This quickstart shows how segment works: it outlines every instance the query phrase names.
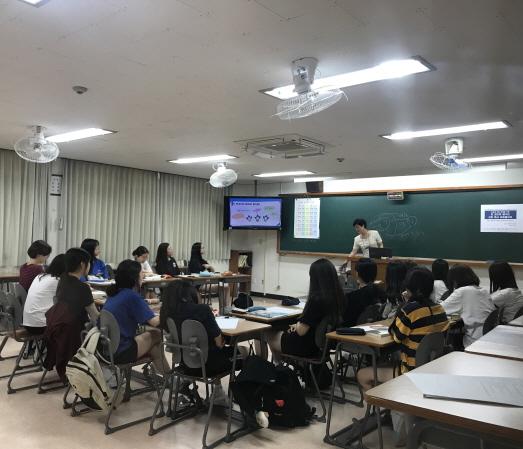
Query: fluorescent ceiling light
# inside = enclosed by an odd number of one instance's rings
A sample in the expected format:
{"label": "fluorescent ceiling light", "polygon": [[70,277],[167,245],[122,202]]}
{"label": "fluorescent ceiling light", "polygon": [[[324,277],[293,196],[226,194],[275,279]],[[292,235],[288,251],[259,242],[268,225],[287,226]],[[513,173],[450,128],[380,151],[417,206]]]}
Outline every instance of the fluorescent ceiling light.
{"label": "fluorescent ceiling light", "polygon": [[[328,77],[316,79],[311,87],[314,91],[328,88],[342,88],[383,80],[397,78],[418,73],[435,70],[435,68],[417,56],[409,59],[395,60],[387,61],[376,66],[370,68]],[[292,84],[286,86],[263,90],[262,93],[284,100],[297,96],[293,89],[296,87]]]}
{"label": "fluorescent ceiling light", "polygon": [[497,129],[508,128],[510,124],[504,121],[498,121],[494,122],[491,122],[442,128],[417,131],[407,131],[395,133],[388,135],[383,135],[382,137],[392,140],[405,140],[415,138],[450,134],[454,134],[478,131],[483,131]]}
{"label": "fluorescent ceiling light", "polygon": [[238,157],[225,154],[215,155],[198,157],[188,158],[183,158],[167,161],[176,164],[184,164],[197,163],[215,161],[223,161],[237,158]]}
{"label": "fluorescent ceiling light", "polygon": [[307,175],[311,175],[315,173],[308,171],[289,171],[287,172],[280,172],[268,173],[264,173],[253,175],[253,176],[262,178],[273,177],[295,176]]}
{"label": "fluorescent ceiling light", "polygon": [[294,183],[310,182],[314,182],[325,181],[333,179],[332,177],[306,177],[302,178],[294,178]]}
{"label": "fluorescent ceiling light", "polygon": [[511,155],[488,156],[483,157],[467,158],[461,159],[464,161],[468,163],[479,163],[488,162],[505,161],[523,159],[523,154],[515,154]]}
{"label": "fluorescent ceiling light", "polygon": [[21,0],[22,2],[27,3],[34,6],[41,6],[41,4],[45,3],[50,0]]}
{"label": "fluorescent ceiling light", "polygon": [[57,143],[64,142],[68,142],[76,140],[103,135],[115,133],[115,131],[106,130],[97,128],[86,128],[88,129],[83,129],[66,133],[54,135],[46,138],[48,139],[46,140]]}

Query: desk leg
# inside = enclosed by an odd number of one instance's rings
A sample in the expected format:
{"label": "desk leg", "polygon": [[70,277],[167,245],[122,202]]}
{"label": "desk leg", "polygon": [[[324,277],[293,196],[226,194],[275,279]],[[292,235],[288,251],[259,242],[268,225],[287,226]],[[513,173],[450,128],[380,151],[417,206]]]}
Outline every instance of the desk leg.
{"label": "desk leg", "polygon": [[333,379],[330,394],[328,406],[326,428],[326,433],[324,438],[324,442],[331,444],[330,428],[332,412],[332,408],[335,388],[337,377],[337,371],[338,361],[340,357],[341,353],[341,345],[339,342],[336,347],[335,354],[334,366],[333,371]]}
{"label": "desk leg", "polygon": [[[374,423],[368,419],[372,418],[370,414],[369,404],[363,421],[354,419],[354,423],[343,428],[331,434],[330,429],[332,414],[332,409],[337,373],[337,365],[342,355],[343,343],[338,343],[336,347],[333,377],[328,408],[326,431],[324,442],[343,448],[352,447],[353,443],[359,440],[373,429]],[[377,384],[377,354],[375,350],[362,352],[371,355],[374,378],[374,384]],[[381,418],[379,412],[379,408],[376,407],[376,414],[379,442],[379,448],[383,449],[383,445],[381,427]]]}

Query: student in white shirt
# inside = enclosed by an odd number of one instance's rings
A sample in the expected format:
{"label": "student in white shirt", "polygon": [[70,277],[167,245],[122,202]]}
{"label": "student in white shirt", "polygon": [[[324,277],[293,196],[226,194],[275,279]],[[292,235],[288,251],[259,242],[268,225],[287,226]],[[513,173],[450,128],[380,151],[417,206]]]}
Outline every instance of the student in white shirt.
{"label": "student in white shirt", "polygon": [[149,255],[149,250],[144,246],[138,246],[132,253],[134,260],[140,263],[142,268],[142,272],[143,272],[145,276],[152,275],[153,271],[148,261]]}
{"label": "student in white shirt", "polygon": [[368,230],[366,219],[358,218],[353,221],[353,226],[355,230],[358,234],[354,239],[353,249],[349,256],[350,257],[354,256],[358,253],[362,253],[363,257],[368,258],[369,256],[369,247],[379,248],[383,248],[383,242],[379,233],[375,230]]}
{"label": "student in white shirt", "polygon": [[34,335],[38,335],[43,334],[46,328],[46,318],[45,313],[53,306],[57,288],[60,277],[65,271],[65,254],[59,254],[53,260],[44,273],[37,276],[32,283],[29,289],[24,306],[22,323],[25,329],[30,333]]}
{"label": "student in white shirt", "polygon": [[470,267],[459,264],[454,266],[449,270],[448,277],[448,282],[449,288],[452,292],[445,301],[441,303],[448,315],[459,314],[464,323],[465,334],[463,340],[464,347],[467,347],[483,335],[483,326],[488,316],[495,308],[488,290],[479,286],[480,280]]}
{"label": "student in white shirt", "polygon": [[507,262],[501,261],[496,261],[490,265],[489,269],[490,287],[491,296],[492,300],[496,306],[503,309],[503,315],[501,319],[502,323],[507,323],[513,320],[516,314],[523,306],[523,295],[516,282],[512,267]]}
{"label": "student in white shirt", "polygon": [[430,298],[437,303],[440,303],[442,297],[448,290],[447,283],[446,285],[449,269],[449,265],[447,261],[443,259],[435,259],[432,264],[432,271],[434,278],[434,285],[433,292]]}

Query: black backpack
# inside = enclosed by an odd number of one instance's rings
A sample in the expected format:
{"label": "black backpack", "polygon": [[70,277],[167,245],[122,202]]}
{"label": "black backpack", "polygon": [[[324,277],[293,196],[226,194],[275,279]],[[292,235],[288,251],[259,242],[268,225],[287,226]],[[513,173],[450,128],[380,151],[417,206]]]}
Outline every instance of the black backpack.
{"label": "black backpack", "polygon": [[289,368],[284,366],[276,366],[276,383],[265,389],[263,399],[265,409],[269,414],[269,423],[270,427],[284,427],[288,428],[308,426],[316,410],[310,407],[305,400],[305,395],[295,372]]}
{"label": "black backpack", "polygon": [[233,305],[238,308],[243,309],[248,309],[248,308],[253,306],[254,304],[252,299],[248,294],[244,292],[240,292],[237,297],[233,302]]}
{"label": "black backpack", "polygon": [[316,410],[306,403],[304,392],[294,371],[286,367],[280,366],[275,366],[271,363],[257,356],[249,356],[243,362],[243,368],[231,386],[234,397],[240,406],[247,425],[256,428],[257,424],[254,415],[256,411],[262,410],[269,413],[269,423],[271,427],[287,427],[308,426]]}

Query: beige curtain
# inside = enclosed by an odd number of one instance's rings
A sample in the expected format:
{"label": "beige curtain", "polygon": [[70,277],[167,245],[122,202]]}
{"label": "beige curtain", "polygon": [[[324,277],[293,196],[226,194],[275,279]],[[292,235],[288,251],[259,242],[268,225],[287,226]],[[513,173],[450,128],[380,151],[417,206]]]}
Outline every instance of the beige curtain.
{"label": "beige curtain", "polygon": [[223,230],[223,205],[224,195],[228,195],[228,189],[213,189],[206,180],[167,174],[161,174],[160,179],[159,228],[159,235],[162,241],[170,242],[174,249],[176,259],[189,259],[191,246],[195,242],[202,242],[206,251],[205,258],[209,260],[224,260],[230,258],[230,241],[228,232]]}
{"label": "beige curtain", "polygon": [[205,180],[120,167],[70,160],[65,160],[64,183],[65,221],[64,225],[67,247],[79,246],[84,238],[95,238],[100,241],[102,251],[101,258],[107,263],[117,264],[123,259],[131,257],[132,250],[141,244],[149,248],[151,260],[155,259],[157,245],[165,240],[174,246],[176,259],[188,259],[192,242],[200,241],[204,242],[209,260],[229,259],[230,247],[228,233],[223,230],[223,198],[227,191],[212,188]]}
{"label": "beige curtain", "polygon": [[155,216],[157,192],[157,173],[127,168],[70,160],[65,160],[64,180],[65,224],[66,247],[79,246],[84,238],[94,238],[100,241],[102,253],[99,257],[107,263],[117,264],[122,260],[130,258],[133,250],[140,245],[147,246],[151,252],[155,244]]}
{"label": "beige curtain", "polygon": [[48,184],[50,169],[50,164],[39,164],[27,162],[19,157],[14,151],[6,150],[0,150],[0,210],[2,217],[0,224],[0,267],[15,267],[24,263],[27,258],[26,251],[32,241],[39,239],[46,239],[46,220]]}

